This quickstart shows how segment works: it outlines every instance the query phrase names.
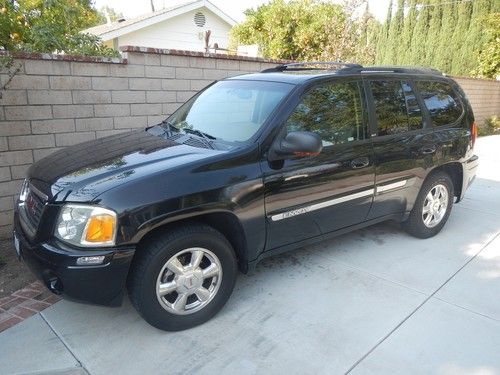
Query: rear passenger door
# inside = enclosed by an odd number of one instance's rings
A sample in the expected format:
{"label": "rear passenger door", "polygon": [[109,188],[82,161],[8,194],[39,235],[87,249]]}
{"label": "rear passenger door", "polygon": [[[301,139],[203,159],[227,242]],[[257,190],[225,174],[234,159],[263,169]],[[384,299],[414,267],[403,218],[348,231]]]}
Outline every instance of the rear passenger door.
{"label": "rear passenger door", "polygon": [[408,211],[413,205],[428,168],[432,167],[436,151],[436,146],[431,127],[422,110],[422,104],[420,100],[415,94],[415,89],[412,80],[408,78],[370,78],[365,80],[365,88],[369,98],[371,134],[375,157],[375,192],[374,201],[367,219],[372,219]]}

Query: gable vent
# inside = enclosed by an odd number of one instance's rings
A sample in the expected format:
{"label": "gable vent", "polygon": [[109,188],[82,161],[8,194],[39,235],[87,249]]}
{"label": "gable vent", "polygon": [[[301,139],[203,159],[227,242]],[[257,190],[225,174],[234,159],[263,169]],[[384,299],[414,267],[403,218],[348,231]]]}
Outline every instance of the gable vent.
{"label": "gable vent", "polygon": [[194,16],[194,22],[198,27],[202,27],[205,25],[206,21],[205,15],[201,12],[196,12]]}

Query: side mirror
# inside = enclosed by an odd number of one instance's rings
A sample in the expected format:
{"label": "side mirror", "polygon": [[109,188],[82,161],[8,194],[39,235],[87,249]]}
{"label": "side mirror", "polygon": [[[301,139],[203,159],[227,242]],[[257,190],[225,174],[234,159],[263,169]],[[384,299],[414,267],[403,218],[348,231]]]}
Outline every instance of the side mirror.
{"label": "side mirror", "polygon": [[288,133],[279,143],[272,148],[272,160],[277,160],[289,157],[300,157],[315,156],[319,154],[323,149],[321,138],[315,133],[304,131],[294,131]]}

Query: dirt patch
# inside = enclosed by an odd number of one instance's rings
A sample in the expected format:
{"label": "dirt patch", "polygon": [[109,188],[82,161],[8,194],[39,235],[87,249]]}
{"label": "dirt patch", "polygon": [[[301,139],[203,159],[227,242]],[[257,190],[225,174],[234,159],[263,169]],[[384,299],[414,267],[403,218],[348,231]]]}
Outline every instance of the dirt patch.
{"label": "dirt patch", "polygon": [[16,291],[28,285],[36,279],[34,275],[30,271],[26,265],[18,260],[13,245],[12,240],[0,240],[0,298],[7,296]]}

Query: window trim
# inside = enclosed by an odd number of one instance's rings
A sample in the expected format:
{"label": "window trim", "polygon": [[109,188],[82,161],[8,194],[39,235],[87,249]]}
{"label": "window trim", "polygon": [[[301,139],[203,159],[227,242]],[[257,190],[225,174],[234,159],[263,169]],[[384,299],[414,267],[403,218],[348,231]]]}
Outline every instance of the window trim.
{"label": "window trim", "polygon": [[[380,138],[382,139],[400,136],[407,134],[412,135],[421,133],[433,127],[428,125],[433,123],[429,121],[428,112],[421,101],[421,97],[411,76],[383,76],[377,77],[371,76],[363,78],[369,110],[370,124],[370,132],[369,137],[372,139],[376,139]],[[423,124],[421,129],[409,130],[399,133],[383,135],[378,135],[378,123],[376,115],[374,98],[370,83],[372,81],[397,81],[401,83],[404,82],[408,83],[416,97],[422,113],[422,120]]]}
{"label": "window trim", "polygon": [[349,77],[329,77],[325,79],[315,80],[302,87],[302,89],[296,100],[284,118],[277,136],[274,141],[280,140],[286,136],[286,123],[289,118],[307,93],[319,86],[330,84],[353,83],[357,83],[361,103],[363,134],[363,139],[358,139],[350,142],[337,144],[328,145],[323,147],[323,150],[328,151],[335,147],[354,145],[364,142],[370,139],[369,128],[370,126],[369,121],[370,117],[368,111],[368,102],[364,88],[363,77],[359,76],[353,76]]}
{"label": "window trim", "polygon": [[[460,93],[458,93],[453,84],[446,80],[425,78],[415,78],[414,81],[415,88],[419,98],[422,102],[423,108],[428,118],[429,123],[432,128],[436,130],[448,127],[454,127],[462,122],[466,113],[466,109],[461,97]],[[425,100],[424,100],[418,87],[418,82],[430,82],[441,83],[449,86],[456,97],[461,107],[462,111],[458,118],[454,122],[442,125],[436,125],[430,114],[430,112],[425,104]]]}

